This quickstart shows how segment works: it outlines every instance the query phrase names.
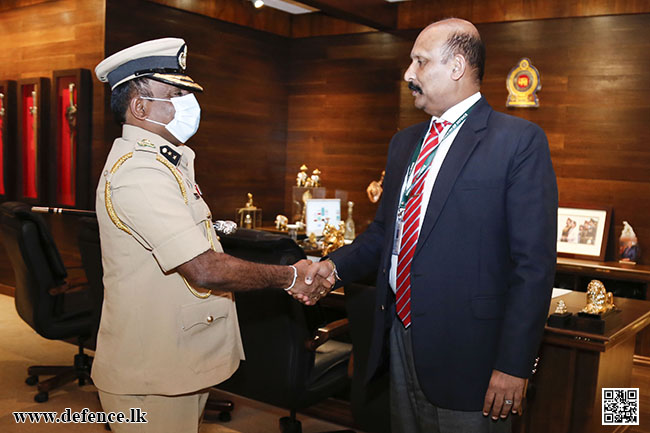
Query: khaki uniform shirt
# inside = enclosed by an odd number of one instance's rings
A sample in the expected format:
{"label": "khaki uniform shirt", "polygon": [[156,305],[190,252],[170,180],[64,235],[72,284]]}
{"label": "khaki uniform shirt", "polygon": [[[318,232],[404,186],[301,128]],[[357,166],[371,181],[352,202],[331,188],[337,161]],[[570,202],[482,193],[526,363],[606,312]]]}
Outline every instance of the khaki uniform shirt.
{"label": "khaki uniform shirt", "polygon": [[[101,320],[91,378],[100,390],[116,394],[151,394],[176,395],[196,391],[219,383],[231,376],[244,356],[232,293],[214,293],[206,299],[200,299],[189,290],[176,268],[211,248],[208,233],[212,236],[216,251],[223,251],[212,228],[210,211],[194,181],[194,152],[186,146],[175,146],[157,135],[132,125],[124,125],[122,137],[115,140],[106,162],[97,190],[96,208],[100,231],[105,293]],[[132,234],[119,228],[108,213],[105,195],[107,181],[110,181],[110,195],[115,215]],[[114,173],[110,172],[119,159],[133,152]],[[180,187],[182,182],[187,203]]]}

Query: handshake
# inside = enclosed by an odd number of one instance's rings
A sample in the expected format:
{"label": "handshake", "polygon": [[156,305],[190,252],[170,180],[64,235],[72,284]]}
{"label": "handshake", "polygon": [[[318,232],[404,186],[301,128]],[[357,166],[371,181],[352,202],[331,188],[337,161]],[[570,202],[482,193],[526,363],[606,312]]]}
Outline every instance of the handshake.
{"label": "handshake", "polygon": [[307,259],[304,259],[295,263],[296,277],[294,282],[289,288],[285,289],[295,299],[307,305],[314,305],[321,298],[327,295],[333,287],[338,277],[334,263],[330,260],[314,263]]}

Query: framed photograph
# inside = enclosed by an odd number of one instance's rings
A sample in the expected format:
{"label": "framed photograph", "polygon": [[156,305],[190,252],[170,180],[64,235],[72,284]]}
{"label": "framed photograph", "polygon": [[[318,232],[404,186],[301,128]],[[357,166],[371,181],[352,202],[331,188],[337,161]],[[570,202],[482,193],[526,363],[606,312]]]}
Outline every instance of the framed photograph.
{"label": "framed photograph", "polygon": [[305,213],[306,233],[308,237],[312,232],[317,236],[321,236],[325,225],[328,220],[330,224],[339,225],[341,221],[341,212],[340,199],[312,199],[306,200],[305,209]]}
{"label": "framed photograph", "polygon": [[604,261],[611,216],[611,208],[580,205],[561,205],[558,209],[557,248],[558,256]]}

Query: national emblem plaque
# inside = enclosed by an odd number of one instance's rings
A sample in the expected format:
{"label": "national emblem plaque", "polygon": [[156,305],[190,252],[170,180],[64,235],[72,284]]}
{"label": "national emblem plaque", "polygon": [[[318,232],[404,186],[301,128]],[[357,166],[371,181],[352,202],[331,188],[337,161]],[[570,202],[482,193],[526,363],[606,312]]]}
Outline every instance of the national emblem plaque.
{"label": "national emblem plaque", "polygon": [[506,103],[506,107],[539,107],[539,101],[536,94],[541,88],[541,81],[539,72],[532,64],[529,58],[522,58],[514,68],[509,72],[506,83],[509,94]]}

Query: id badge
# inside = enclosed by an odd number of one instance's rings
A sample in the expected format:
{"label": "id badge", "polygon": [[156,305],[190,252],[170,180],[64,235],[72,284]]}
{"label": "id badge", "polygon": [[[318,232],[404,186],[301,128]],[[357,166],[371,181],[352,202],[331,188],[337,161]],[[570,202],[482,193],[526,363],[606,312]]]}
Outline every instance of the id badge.
{"label": "id badge", "polygon": [[399,252],[402,234],[404,222],[403,219],[404,213],[404,209],[399,208],[398,212],[395,226],[393,246],[392,255],[399,255]]}

